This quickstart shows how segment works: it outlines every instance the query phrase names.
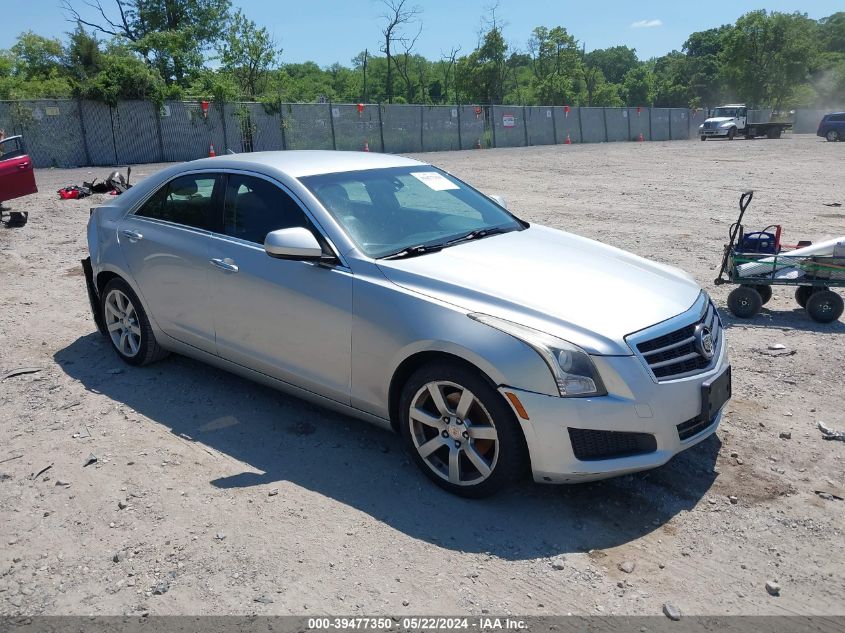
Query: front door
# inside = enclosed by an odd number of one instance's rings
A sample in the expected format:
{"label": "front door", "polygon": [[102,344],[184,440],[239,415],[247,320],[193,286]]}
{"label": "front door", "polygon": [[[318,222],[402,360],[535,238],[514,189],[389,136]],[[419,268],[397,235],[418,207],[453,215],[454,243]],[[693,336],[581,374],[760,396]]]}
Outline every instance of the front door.
{"label": "front door", "polygon": [[0,142],[0,202],[32,194],[37,192],[32,161],[24,149],[20,137],[11,137]]}
{"label": "front door", "polygon": [[165,185],[134,213],[121,220],[118,227],[118,238],[148,313],[165,333],[177,340],[208,352],[215,353],[214,331],[209,289],[211,231],[219,208],[218,200],[222,189],[222,177],[207,172],[177,177]]}
{"label": "front door", "polygon": [[211,293],[218,355],[231,361],[346,404],[350,401],[352,298],[352,273],[343,267],[329,267],[315,263],[275,259],[266,254],[263,247],[265,235],[272,230],[302,226],[320,235],[297,201],[277,184],[259,177],[230,173],[225,190],[223,234],[215,237],[211,249],[211,258],[223,263],[211,271]]}

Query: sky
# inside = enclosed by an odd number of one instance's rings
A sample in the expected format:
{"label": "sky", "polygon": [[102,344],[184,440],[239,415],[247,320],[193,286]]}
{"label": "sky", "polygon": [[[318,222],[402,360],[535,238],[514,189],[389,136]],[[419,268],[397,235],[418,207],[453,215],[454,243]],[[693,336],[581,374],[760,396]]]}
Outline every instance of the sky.
{"label": "sky", "polygon": [[[662,55],[674,49],[680,49],[690,33],[733,22],[743,13],[762,8],[786,12],[800,10],[817,19],[845,9],[842,0],[731,0],[693,3],[682,0],[580,0],[576,1],[524,0],[498,0],[497,19],[503,23],[505,37],[511,46],[524,51],[532,29],[537,26],[562,26],[589,50],[623,44],[635,48],[641,60]],[[366,48],[378,54],[384,6],[380,0],[315,0],[295,2],[280,0],[233,0],[232,4],[260,25],[266,26],[283,50],[282,62],[314,61],[323,66],[338,62],[349,66],[351,58]],[[416,50],[430,59],[438,59],[455,46],[461,46],[461,56],[476,48],[481,20],[495,0],[408,0],[408,4],[421,7],[422,32]],[[1,3],[4,27],[0,32],[0,48],[9,48],[21,31],[30,30],[46,36],[61,37],[74,26],[65,20],[58,0],[6,0]],[[70,0],[83,15],[95,16],[95,12],[86,7],[86,0]],[[104,7],[113,6],[114,0],[101,0]]]}

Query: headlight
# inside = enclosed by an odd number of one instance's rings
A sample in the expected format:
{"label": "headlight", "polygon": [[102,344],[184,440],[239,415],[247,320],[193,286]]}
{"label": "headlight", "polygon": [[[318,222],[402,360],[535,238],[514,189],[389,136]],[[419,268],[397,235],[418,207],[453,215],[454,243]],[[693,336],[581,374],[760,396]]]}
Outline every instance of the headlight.
{"label": "headlight", "polygon": [[470,313],[469,317],[512,336],[529,345],[543,358],[553,375],[561,397],[580,397],[606,395],[606,391],[597,370],[589,356],[584,350],[566,341],[531,328],[514,323],[506,320],[480,313]]}

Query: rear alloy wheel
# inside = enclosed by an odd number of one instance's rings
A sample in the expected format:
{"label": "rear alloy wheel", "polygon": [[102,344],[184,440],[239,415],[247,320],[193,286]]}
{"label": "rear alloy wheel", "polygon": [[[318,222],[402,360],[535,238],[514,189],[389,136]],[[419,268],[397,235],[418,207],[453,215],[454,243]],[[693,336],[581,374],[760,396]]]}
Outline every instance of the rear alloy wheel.
{"label": "rear alloy wheel", "polygon": [[822,323],[829,323],[838,319],[842,314],[845,307],[842,297],[835,292],[828,290],[822,290],[813,293],[807,301],[806,309],[810,317],[817,322]]}
{"label": "rear alloy wheel", "polygon": [[113,348],[122,360],[129,364],[139,366],[153,362],[166,356],[168,352],[158,345],[146,314],[137,297],[127,283],[121,279],[116,278],[109,281],[102,293],[102,313],[108,336]]}
{"label": "rear alloy wheel", "polygon": [[427,476],[444,489],[461,496],[478,498],[492,494],[513,481],[524,471],[526,452],[522,431],[512,411],[497,391],[475,372],[468,368],[442,363],[433,363],[423,367],[412,375],[403,390],[400,403],[402,415],[400,422],[403,436],[414,460]]}
{"label": "rear alloy wheel", "polygon": [[752,286],[740,286],[732,291],[729,295],[728,300],[728,308],[734,315],[740,318],[750,318],[759,313],[763,303],[762,298],[758,291]]}
{"label": "rear alloy wheel", "polygon": [[835,142],[839,140],[840,136],[837,130],[829,130],[826,135],[825,137],[827,141],[831,142]]}

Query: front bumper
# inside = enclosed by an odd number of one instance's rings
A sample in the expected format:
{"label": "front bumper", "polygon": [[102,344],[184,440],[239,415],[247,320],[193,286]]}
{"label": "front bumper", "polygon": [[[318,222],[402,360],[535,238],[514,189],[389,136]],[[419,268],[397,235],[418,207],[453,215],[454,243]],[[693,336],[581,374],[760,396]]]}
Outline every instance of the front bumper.
{"label": "front bumper", "polygon": [[[669,461],[673,456],[702,441],[715,432],[721,418],[721,410],[708,420],[700,418],[702,410],[702,385],[720,375],[728,369],[725,340],[722,336],[717,363],[709,370],[697,375],[660,383],[654,381],[638,357],[595,357],[596,364],[608,387],[609,395],[595,398],[562,398],[502,387],[501,392],[516,395],[528,416],[528,421],[519,417],[527,442],[535,482],[570,483],[602,479],[657,467]],[[629,451],[626,456],[580,459],[575,454],[583,450],[582,437],[623,437],[619,433],[642,435],[628,437],[647,438],[639,451]],[[588,431],[613,432],[617,434],[592,433]],[[690,423],[696,420],[697,424],[689,431]],[[575,428],[577,435],[570,433]]]}
{"label": "front bumper", "polygon": [[717,128],[715,129],[700,129],[700,135],[708,137],[727,136],[729,132],[729,128]]}

